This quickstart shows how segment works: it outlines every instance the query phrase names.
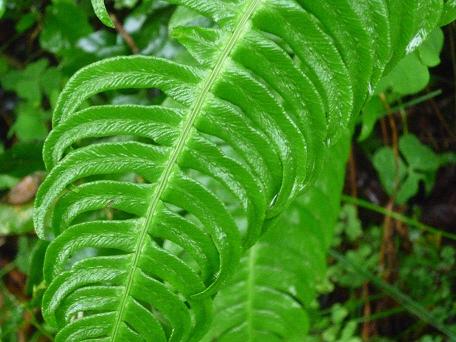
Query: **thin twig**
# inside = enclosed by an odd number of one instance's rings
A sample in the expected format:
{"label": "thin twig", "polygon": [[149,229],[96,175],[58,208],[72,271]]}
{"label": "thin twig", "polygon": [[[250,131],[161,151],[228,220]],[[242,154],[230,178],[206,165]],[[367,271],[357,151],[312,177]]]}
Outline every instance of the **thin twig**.
{"label": "thin twig", "polygon": [[[364,302],[363,307],[363,318],[362,335],[362,339],[364,342],[368,342],[372,333],[375,329],[374,324],[372,324],[370,318],[372,311],[372,309],[369,298],[369,283],[365,282],[362,287],[362,292],[361,297]],[[354,144],[351,147],[349,158],[349,185],[351,196],[355,198],[358,196],[357,187],[356,157],[355,153]],[[358,207],[355,205],[356,211]]]}
{"label": "thin twig", "polygon": [[372,309],[371,304],[369,298],[369,283],[367,280],[362,286],[362,295],[364,302],[362,324],[363,322],[362,331],[362,341],[366,342],[370,340],[370,336],[372,336],[375,329],[375,325],[372,321]]}
{"label": "thin twig", "polygon": [[434,227],[425,224],[414,219],[401,214],[391,210],[388,210],[382,207],[368,201],[358,198],[354,198],[346,195],[342,195],[342,199],[344,202],[354,204],[358,206],[377,213],[387,216],[389,216],[408,225],[409,226],[417,228],[421,230],[440,235],[443,237],[456,241],[456,234],[450,233]]}
{"label": "thin twig", "polygon": [[350,192],[352,197],[357,197],[357,179],[356,164],[356,160],[354,152],[354,148],[353,144],[350,151],[349,160],[349,182]]}
{"label": "thin twig", "polygon": [[387,117],[391,131],[391,142],[394,154],[395,162],[395,184],[394,193],[396,193],[399,182],[399,161],[398,138],[398,134],[396,124],[393,116],[393,112],[388,102],[384,93],[382,92],[379,97],[383,105],[387,112]]}
{"label": "thin twig", "polygon": [[384,145],[388,145],[389,141],[388,135],[386,127],[385,118],[382,118],[378,121],[380,121],[380,124],[382,136],[382,140]]}
{"label": "thin twig", "polygon": [[[394,240],[393,241],[394,233],[393,218],[390,216],[385,216],[383,226],[383,238],[380,250],[380,265],[383,279],[388,282],[391,282],[393,277],[393,272],[395,264],[395,260],[396,254]],[[390,211],[394,208],[394,203],[392,198],[390,198],[387,205],[385,209]]]}
{"label": "thin twig", "polygon": [[121,23],[117,18],[115,14],[110,14],[110,16],[114,24],[116,31],[118,32],[125,42],[129,47],[133,53],[134,54],[138,54],[140,50],[131,36],[125,29]]}
{"label": "thin twig", "polygon": [[434,99],[430,99],[430,103],[439,121],[446,132],[451,138],[452,141],[456,140],[456,134],[453,132],[444,118],[442,113],[441,112]]}

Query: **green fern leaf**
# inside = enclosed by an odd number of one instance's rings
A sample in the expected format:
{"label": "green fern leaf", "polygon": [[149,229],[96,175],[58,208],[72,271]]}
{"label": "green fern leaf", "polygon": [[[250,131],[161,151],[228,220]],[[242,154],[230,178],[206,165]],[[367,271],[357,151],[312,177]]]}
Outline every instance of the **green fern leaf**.
{"label": "green fern leaf", "polygon": [[270,229],[241,259],[241,265],[229,284],[219,292],[215,299],[215,317],[211,329],[203,341],[302,341],[308,330],[308,320],[305,309],[309,307],[315,296],[315,286],[325,273],[326,253],[329,247],[335,222],[339,211],[339,205],[345,172],[345,165],[351,135],[347,134],[328,151],[327,161],[314,187],[296,199],[282,216],[277,226]]}
{"label": "green fern leaf", "polygon": [[[34,222],[39,238],[53,240],[47,249],[44,266],[44,277],[48,287],[43,298],[43,315],[50,326],[58,330],[57,341],[176,341],[199,340],[208,328],[211,315],[211,298],[234,271],[243,250],[254,244],[266,229],[274,223],[293,198],[309,185],[319,169],[325,149],[350,124],[366,98],[368,89],[374,87],[387,65],[414,47],[416,35],[424,36],[440,19],[442,1],[371,1],[337,0],[321,2],[299,0],[175,0],[176,4],[187,6],[213,21],[215,28],[177,27],[174,34],[196,60],[195,64],[185,65],[158,58],[137,56],[110,59],[90,65],[73,76],[61,94],[53,116],[53,129],[45,143],[43,155],[49,174],[39,190],[35,204]],[[117,105],[80,107],[96,94],[119,89],[145,89],[158,88],[172,100],[163,105],[149,106]],[[107,24],[109,18],[102,1],[92,1],[97,14]],[[418,17],[418,13],[426,13],[425,18]]]}
{"label": "green fern leaf", "polygon": [[100,20],[102,23],[109,27],[113,28],[114,24],[106,8],[103,0],[91,0],[91,3],[94,11],[96,15]]}

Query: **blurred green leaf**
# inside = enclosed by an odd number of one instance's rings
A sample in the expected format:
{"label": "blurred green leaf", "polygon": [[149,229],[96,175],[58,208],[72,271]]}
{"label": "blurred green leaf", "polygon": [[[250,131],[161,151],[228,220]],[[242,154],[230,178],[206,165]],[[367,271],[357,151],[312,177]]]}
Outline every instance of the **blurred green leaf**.
{"label": "blurred green leaf", "polygon": [[395,189],[397,183],[401,181],[405,177],[406,173],[406,168],[404,162],[399,158],[396,165],[394,153],[392,149],[388,147],[382,147],[374,154],[373,159],[373,163],[374,167],[378,173],[383,187],[388,194],[392,195]]}
{"label": "blurred green leaf", "polygon": [[422,175],[416,173],[412,170],[409,170],[407,176],[403,182],[400,186],[396,196],[396,201],[398,204],[402,204],[412,197],[418,192],[419,186],[419,181],[423,179]]}
{"label": "blurred green leaf", "polygon": [[39,87],[39,84],[33,79],[22,79],[18,81],[16,86],[17,94],[21,97],[27,100],[36,105],[38,105],[41,99],[41,95]]}
{"label": "blurred green leaf", "polygon": [[20,178],[39,170],[45,170],[41,155],[42,147],[42,143],[30,142],[23,142],[21,143],[16,143],[12,148],[0,153],[0,174],[6,174]]}
{"label": "blurred green leaf", "polygon": [[335,228],[336,236],[333,240],[333,246],[338,244],[342,241],[339,237],[340,234],[345,233],[350,241],[356,240],[362,233],[362,228],[361,223],[358,217],[357,207],[351,204],[346,204],[341,207],[339,215],[339,220]]}
{"label": "blurred green leaf", "polygon": [[38,79],[48,66],[48,61],[45,59],[41,59],[37,61],[32,63],[29,63],[26,68],[22,71],[18,71],[24,75],[20,78],[22,79],[28,79],[26,78]]}
{"label": "blurred green leaf", "polygon": [[0,76],[0,82],[3,88],[7,90],[16,92],[21,99],[15,107],[16,120],[10,127],[8,134],[10,138],[14,134],[20,141],[24,142],[44,139],[48,132],[48,128],[46,123],[50,115],[47,111],[43,110],[42,103],[43,96],[46,95],[52,107],[55,103],[59,92],[61,88],[62,78],[61,72],[57,68],[49,67],[47,59],[41,59],[28,65],[24,70],[11,70]]}
{"label": "blurred green leaf", "polygon": [[34,246],[30,254],[30,261],[29,265],[27,282],[26,287],[26,292],[30,295],[33,293],[35,288],[39,286],[43,279],[43,266],[45,254],[46,249],[49,244],[49,241],[36,239],[37,241]]}
{"label": "blurred green leaf", "polygon": [[351,320],[347,320],[350,313],[347,308],[339,303],[337,303],[331,306],[330,311],[331,319],[320,319],[321,325],[320,329],[323,330],[318,338],[306,337],[303,341],[310,342],[347,342],[361,342],[360,338],[356,337],[357,333],[357,323]]}
{"label": "blurred green leaf", "polygon": [[94,60],[106,58],[111,57],[122,54],[126,54],[128,51],[126,47],[117,37],[114,33],[103,30],[101,30],[92,33],[85,37],[80,39],[77,44],[77,48],[87,54],[92,55]]}
{"label": "blurred green leaf", "polygon": [[[156,20],[145,20],[142,22],[133,22],[138,21],[138,17],[129,16],[125,22],[126,29],[130,29],[133,38],[141,51],[142,54],[160,56],[174,56],[175,51],[168,52],[164,51],[169,42],[168,35],[168,31],[166,17],[163,17]],[[170,49],[176,50],[176,47],[170,46]]]}
{"label": "blurred green leaf", "polygon": [[384,116],[385,112],[384,106],[378,96],[375,96],[369,101],[363,109],[361,117],[361,132],[359,136],[358,141],[363,141],[369,137],[374,127],[377,120]]}
{"label": "blurred green leaf", "polygon": [[449,164],[455,164],[456,162],[456,153],[452,152],[447,152],[439,155],[440,163],[441,167],[442,166]]}
{"label": "blurred green leaf", "polygon": [[51,68],[47,69],[48,65],[48,61],[45,59],[41,59],[33,63],[28,64],[24,70],[11,70],[0,77],[0,83],[4,89],[17,92],[18,96],[27,101],[29,101],[34,105],[38,106],[41,100],[41,96],[43,92],[46,93],[48,84],[42,84],[42,77],[49,77],[48,73],[50,72],[55,74],[55,69]]}
{"label": "blurred green leaf", "polygon": [[418,54],[423,64],[429,67],[437,66],[441,62],[440,57],[440,53],[442,49],[444,42],[444,36],[443,31],[439,28],[435,29],[418,49]]}
{"label": "blurred green leaf", "polygon": [[440,164],[438,155],[427,146],[421,143],[415,135],[411,134],[406,134],[401,137],[399,143],[399,149],[405,158],[405,159],[410,166],[411,167],[417,170],[428,171],[435,171],[439,168]]}
{"label": "blurred green leaf", "polygon": [[25,233],[33,230],[32,216],[33,208],[33,204],[29,204],[20,206],[16,206],[0,203],[0,236],[12,235],[16,235]]}
{"label": "blurred green leaf", "polygon": [[0,298],[2,298],[2,306],[0,312],[0,341],[5,342],[14,342],[18,341],[17,336],[17,332],[23,321],[24,308],[21,304],[20,306],[18,301],[8,290],[4,284],[0,280]]}
{"label": "blurred green leaf", "polygon": [[15,28],[18,33],[21,33],[25,31],[31,27],[35,24],[38,18],[38,16],[36,12],[31,12],[22,16],[16,24]]}
{"label": "blurred green leaf", "polygon": [[0,55],[0,85],[1,83],[1,76],[5,74],[8,70],[9,68],[8,64],[6,60],[3,56]]}
{"label": "blurred green leaf", "polygon": [[[431,190],[433,186],[436,172],[441,164],[441,158],[428,147],[422,144],[417,137],[411,134],[406,134],[401,137],[399,141],[399,150],[401,155],[399,156],[396,164],[393,150],[389,147],[382,147],[373,155],[373,165],[379,175],[382,185],[387,193],[391,196],[397,190],[396,197],[396,202],[401,205],[417,193],[419,188],[419,182],[423,180],[427,193]],[[397,189],[395,189],[396,181],[397,183]]]}
{"label": "blurred green leaf", "polygon": [[46,114],[40,108],[29,104],[31,103],[23,103],[18,106],[17,111],[17,119],[11,127],[9,133],[9,135],[15,134],[20,141],[25,142],[33,141],[38,140],[44,140],[48,132],[48,130],[44,123]]}
{"label": "blurred green leaf", "polygon": [[443,44],[444,39],[442,30],[438,28],[433,31],[416,51],[404,57],[390,73],[385,77],[381,81],[377,87],[376,92],[378,94],[389,89],[401,95],[408,95],[417,93],[425,88],[430,80],[430,74],[428,68],[440,64],[440,54]]}
{"label": "blurred green leaf", "polygon": [[335,324],[340,323],[346,318],[349,313],[347,309],[338,303],[332,307],[331,314],[331,319]]}
{"label": "blurred green leaf", "polygon": [[15,264],[22,273],[27,274],[29,269],[30,263],[30,251],[32,250],[33,242],[26,236],[23,235],[19,237],[18,242],[18,249],[15,260]]}
{"label": "blurred green leaf", "polygon": [[44,93],[48,98],[52,108],[54,108],[60,91],[62,86],[62,75],[60,70],[53,67],[49,67],[43,74],[40,80],[40,87]]}
{"label": "blurred green leaf", "polygon": [[65,52],[69,52],[79,39],[91,33],[92,29],[89,24],[87,15],[85,11],[73,1],[59,0],[61,1],[56,1],[46,8],[46,12],[42,31],[40,35],[40,43],[43,49],[62,56]]}
{"label": "blurred green leaf", "polygon": [[62,76],[59,70],[55,68],[51,67],[50,67],[43,73],[41,78],[40,79],[40,85],[43,90],[44,93],[50,97],[55,91],[59,91],[61,87],[61,84]]}
{"label": "blurred green leaf", "polygon": [[345,326],[342,331],[341,336],[339,341],[342,342],[361,342],[362,340],[358,337],[356,337],[357,333],[357,323],[353,321],[349,321]]}
{"label": "blurred green leaf", "polygon": [[115,8],[119,9],[126,8],[130,8],[130,9],[135,6],[138,2],[138,0],[115,0]]}
{"label": "blurred green leaf", "polygon": [[416,52],[411,54],[410,54],[400,61],[398,64],[380,83],[377,91],[380,92],[389,88],[393,91],[399,94],[404,95],[414,94],[424,89],[429,82],[430,76],[428,69],[421,61]]}
{"label": "blurred green leaf", "polygon": [[16,92],[19,96],[36,104],[40,99],[40,91],[38,82],[39,78],[46,68],[48,63],[46,60],[43,59],[36,62],[28,64],[24,70],[12,70],[3,75],[0,79],[1,84],[4,89]]}
{"label": "blurred green leaf", "polygon": [[11,188],[18,183],[20,179],[7,174],[0,174],[0,190],[10,189]]}
{"label": "blurred green leaf", "polygon": [[456,0],[446,0],[444,9],[442,17],[440,23],[441,26],[446,25],[450,23],[456,19]]}
{"label": "blurred green leaf", "polygon": [[0,19],[3,16],[6,10],[6,0],[0,0]]}

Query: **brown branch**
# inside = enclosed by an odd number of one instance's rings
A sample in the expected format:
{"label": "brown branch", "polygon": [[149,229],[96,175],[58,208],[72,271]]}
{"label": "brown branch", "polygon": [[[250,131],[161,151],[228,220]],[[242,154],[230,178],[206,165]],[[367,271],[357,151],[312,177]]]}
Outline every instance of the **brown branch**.
{"label": "brown branch", "polygon": [[[386,282],[390,283],[392,279],[395,266],[395,256],[396,252],[393,238],[394,234],[393,218],[389,216],[385,216],[383,224],[383,236],[380,253],[380,266],[382,274],[382,277]],[[386,210],[393,211],[394,209],[394,201],[391,197],[386,207]]]}
{"label": "brown branch", "polygon": [[380,121],[380,124],[382,136],[382,141],[384,145],[388,145],[389,143],[388,133],[387,130],[385,122],[386,121],[385,118],[382,118],[378,121]]}
{"label": "brown branch", "polygon": [[392,110],[388,102],[384,93],[381,93],[379,96],[382,103],[387,112],[387,117],[391,131],[391,142],[394,155],[395,169],[395,176],[393,194],[394,198],[399,184],[400,179],[399,178],[399,159],[398,138],[398,134],[396,124],[394,119]]}
{"label": "brown branch", "polygon": [[[395,226],[395,220],[390,216],[385,216],[383,223],[383,236],[380,248],[380,267],[381,277],[388,283],[392,283],[394,280],[397,260],[395,242],[394,244]],[[399,166],[400,160],[398,144],[398,131],[394,117],[394,114],[383,92],[379,96],[382,103],[387,112],[387,119],[391,133],[391,146],[393,150],[394,157],[395,171],[394,185],[391,196],[389,198],[385,209],[389,211],[394,210],[394,204],[400,182]],[[388,300],[386,299],[379,302],[376,308],[377,311],[381,311],[390,305]]]}
{"label": "brown branch", "polygon": [[369,298],[369,287],[368,282],[367,282],[362,285],[362,296],[364,301],[363,314],[363,322],[362,331],[361,336],[362,334],[362,339],[364,342],[368,342],[369,341],[371,336],[374,335],[375,330],[375,326],[374,322],[371,322],[370,319],[372,312],[371,304]]}
{"label": "brown branch", "polygon": [[110,14],[110,16],[114,24],[116,30],[120,35],[125,42],[129,47],[133,53],[134,54],[138,54],[140,50],[131,36],[125,29],[123,26],[117,18],[115,14]]}
{"label": "brown branch", "polygon": [[[369,283],[367,280],[362,286],[362,292],[361,296],[364,303],[363,306],[363,316],[362,337],[362,341],[367,342],[371,339],[370,338],[374,333],[376,329],[375,322],[371,322],[370,318],[372,314],[372,309],[371,304],[369,298]],[[356,158],[354,146],[353,144],[350,151],[348,167],[349,170],[348,175],[349,189],[352,197],[356,198],[358,194],[357,187],[357,171]]]}
{"label": "brown branch", "polygon": [[449,136],[451,139],[451,141],[455,141],[456,139],[456,135],[451,129],[442,114],[434,99],[430,99],[430,103],[434,112],[445,131]]}
{"label": "brown branch", "polygon": [[349,160],[349,175],[348,173],[349,179],[349,185],[351,196],[356,198],[357,196],[357,179],[356,164],[356,160],[354,152],[354,147],[353,144],[350,151]]}

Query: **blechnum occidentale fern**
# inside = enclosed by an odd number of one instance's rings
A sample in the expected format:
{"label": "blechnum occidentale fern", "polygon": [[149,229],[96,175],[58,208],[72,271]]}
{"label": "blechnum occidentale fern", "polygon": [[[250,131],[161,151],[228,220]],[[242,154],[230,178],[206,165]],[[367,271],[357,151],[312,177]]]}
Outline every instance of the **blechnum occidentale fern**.
{"label": "blechnum occidentale fern", "polygon": [[[52,240],[47,250],[44,265],[44,278],[48,287],[43,298],[43,316],[58,331],[56,341],[199,341],[209,328],[212,311],[212,297],[237,269],[242,252],[253,245],[268,227],[276,223],[293,198],[311,186],[321,167],[325,150],[343,134],[380,78],[407,52],[412,51],[439,22],[444,4],[442,0],[334,0],[330,1],[282,0],[174,0],[176,4],[187,7],[212,20],[213,27],[176,27],[172,33],[194,58],[194,63],[182,64],[159,58],[136,56],[113,58],[90,65],[74,75],[61,94],[53,115],[53,129],[45,143],[43,155],[49,173],[37,194],[34,220],[39,238]],[[123,105],[83,106],[94,95],[112,90],[159,88],[170,100],[155,106]],[[94,0],[96,12],[108,23],[103,3]]]}

